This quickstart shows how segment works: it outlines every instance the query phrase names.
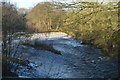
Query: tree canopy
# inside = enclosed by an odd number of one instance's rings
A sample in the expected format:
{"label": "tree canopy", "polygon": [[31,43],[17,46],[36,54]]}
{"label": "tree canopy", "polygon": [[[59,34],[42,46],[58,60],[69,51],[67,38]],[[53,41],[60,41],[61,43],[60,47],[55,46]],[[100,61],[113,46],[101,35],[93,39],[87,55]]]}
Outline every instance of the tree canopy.
{"label": "tree canopy", "polygon": [[61,18],[61,17],[64,12],[63,10],[55,10],[55,8],[53,4],[53,3],[48,2],[44,2],[44,3],[37,4],[27,15],[26,17],[27,19],[27,23],[29,28],[31,28],[37,32],[47,31],[54,27],[55,26],[60,26],[58,25],[62,24],[62,21],[60,24]]}
{"label": "tree canopy", "polygon": [[15,6],[9,3],[5,2],[3,2],[2,5],[2,24],[3,28],[2,26],[4,32],[7,33],[9,33],[17,31],[24,30],[23,28],[25,28],[25,22],[22,15],[19,15]]}
{"label": "tree canopy", "polygon": [[[117,44],[115,38],[113,41],[113,34],[115,37],[114,33],[119,33],[120,27],[118,25],[118,11],[119,7],[118,7],[117,3],[113,3],[111,2],[106,4],[102,4],[95,2],[78,2],[80,3],[76,3],[73,5],[79,4],[77,5],[78,7],[80,6],[84,8],[80,9],[73,7],[66,15],[66,19],[64,21],[64,27],[62,28],[63,30],[64,31],[77,39],[81,39],[82,40],[86,43],[89,43],[95,45],[100,48],[101,48],[111,55],[115,55],[118,54],[118,43],[120,42],[119,40]],[[117,34],[116,37],[118,37]]]}

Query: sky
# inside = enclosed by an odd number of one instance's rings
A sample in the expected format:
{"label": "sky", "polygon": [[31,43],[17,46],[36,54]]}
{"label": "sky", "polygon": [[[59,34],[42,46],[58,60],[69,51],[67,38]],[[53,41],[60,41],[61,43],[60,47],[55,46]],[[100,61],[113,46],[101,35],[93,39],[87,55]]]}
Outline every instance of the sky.
{"label": "sky", "polygon": [[[19,8],[30,8],[36,5],[37,3],[45,1],[46,0],[9,0],[10,2],[14,4]],[[49,1],[51,0],[47,0]]]}
{"label": "sky", "polygon": [[[16,5],[18,8],[26,8],[28,9],[36,5],[37,4],[41,2],[45,2],[45,1],[53,1],[53,0],[6,0]],[[75,0],[67,0],[68,2],[70,2]],[[60,0],[57,0],[57,1],[60,1]],[[64,0],[61,0],[61,1],[64,1]],[[66,0],[65,1],[66,2]]]}
{"label": "sky", "polygon": [[[41,2],[44,2],[44,1],[53,1],[53,0],[6,0],[14,4],[17,6],[17,8],[27,8],[27,9],[34,7],[37,4]],[[56,0],[56,1],[66,2],[67,3],[68,2],[76,1],[76,0]],[[104,0],[104,1],[118,1],[118,0]],[[96,1],[96,0],[84,0],[84,1]],[[103,1],[103,0],[97,0],[97,1]],[[83,0],[81,0],[82,2]],[[4,0],[3,0],[4,1]],[[54,0],[55,1],[55,0]]]}

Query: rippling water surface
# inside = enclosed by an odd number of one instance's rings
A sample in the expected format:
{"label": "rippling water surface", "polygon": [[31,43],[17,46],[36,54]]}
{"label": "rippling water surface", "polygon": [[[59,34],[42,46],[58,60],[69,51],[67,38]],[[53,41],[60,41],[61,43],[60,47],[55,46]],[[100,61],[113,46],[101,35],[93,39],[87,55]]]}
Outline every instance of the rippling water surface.
{"label": "rippling water surface", "polygon": [[[28,60],[32,63],[28,64],[33,67],[31,68],[30,68],[16,64],[14,64],[14,66],[11,71],[12,71],[19,75],[19,77],[30,78],[105,78],[114,78],[118,77],[118,67],[117,60],[112,59],[104,55],[104,53],[99,49],[94,48],[89,45],[81,45],[82,41],[79,41],[74,39],[70,37],[69,38],[67,34],[60,32],[54,32],[47,36],[46,38],[45,34],[41,34],[43,35],[43,38],[40,33],[39,35],[35,34],[28,39],[24,40],[21,40],[25,43],[32,44],[30,45],[35,45],[35,43],[43,43],[47,45],[52,45],[52,47],[56,50],[61,52],[61,55],[59,55],[47,50],[39,50],[33,47],[23,45],[19,45],[17,49],[16,47],[14,50],[18,49],[17,50],[17,54],[15,57],[25,60]],[[19,44],[20,40],[19,39],[12,41],[12,44]],[[20,38],[24,38],[26,37],[22,37]]]}

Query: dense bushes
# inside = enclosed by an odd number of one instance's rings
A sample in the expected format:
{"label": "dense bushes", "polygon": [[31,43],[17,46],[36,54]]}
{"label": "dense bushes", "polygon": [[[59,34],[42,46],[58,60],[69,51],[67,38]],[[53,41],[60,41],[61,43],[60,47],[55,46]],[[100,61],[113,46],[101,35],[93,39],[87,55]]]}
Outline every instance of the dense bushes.
{"label": "dense bushes", "polygon": [[[105,5],[99,4],[92,5],[89,3],[83,3],[86,4],[85,8],[82,10],[76,11],[76,9],[74,9],[67,13],[66,18],[64,25],[65,26],[61,29],[71,35],[77,39],[81,39],[82,40],[86,43],[89,43],[95,45],[97,47],[101,48],[108,53],[108,54],[113,56],[118,54],[118,50],[120,41],[118,37],[119,37],[119,33],[120,29],[118,25],[118,18],[117,3],[115,6],[113,3],[109,3]],[[89,6],[91,5],[91,7],[87,7]]]}

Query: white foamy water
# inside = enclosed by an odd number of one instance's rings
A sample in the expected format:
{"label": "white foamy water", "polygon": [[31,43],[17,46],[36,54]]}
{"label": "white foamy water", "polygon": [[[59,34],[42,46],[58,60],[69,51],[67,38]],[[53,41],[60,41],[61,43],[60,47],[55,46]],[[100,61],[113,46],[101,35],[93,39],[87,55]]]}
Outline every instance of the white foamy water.
{"label": "white foamy water", "polygon": [[34,36],[31,36],[31,39],[42,38],[49,38],[47,39],[52,38],[58,38],[63,37],[68,38],[68,34],[61,32],[51,32],[49,33],[36,33],[32,35]]}

